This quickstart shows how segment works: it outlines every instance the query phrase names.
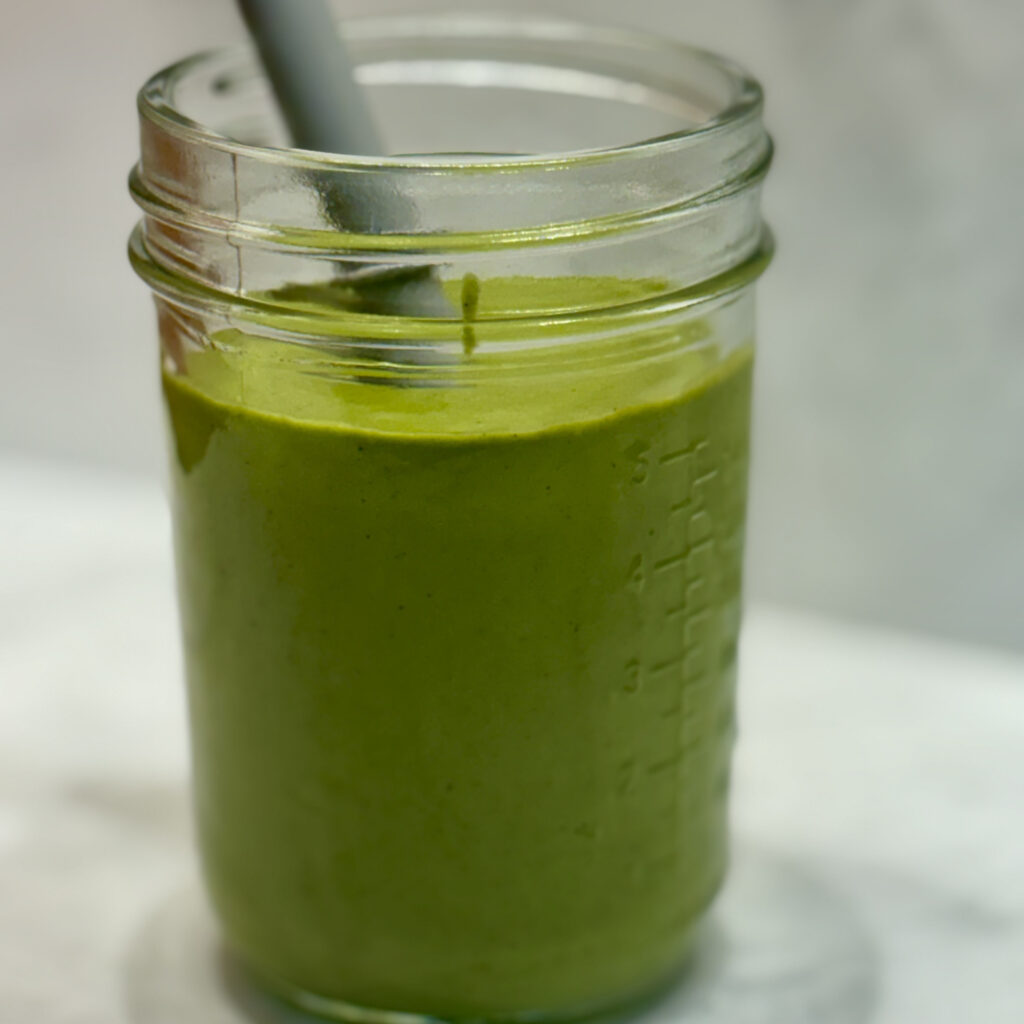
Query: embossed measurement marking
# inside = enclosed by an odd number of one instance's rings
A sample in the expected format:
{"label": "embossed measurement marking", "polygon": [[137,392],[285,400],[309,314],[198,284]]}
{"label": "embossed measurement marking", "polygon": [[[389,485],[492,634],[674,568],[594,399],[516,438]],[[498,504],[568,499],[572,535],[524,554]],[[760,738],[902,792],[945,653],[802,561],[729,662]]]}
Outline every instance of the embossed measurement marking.
{"label": "embossed measurement marking", "polygon": [[705,439],[698,439],[683,447],[666,452],[659,457],[660,464],[667,465],[692,458],[696,461],[702,461],[710,449],[710,443]]}
{"label": "embossed measurement marking", "polygon": [[667,465],[684,460],[694,454],[695,449],[691,447],[672,451],[662,455],[658,460],[661,465]]}
{"label": "embossed measurement marking", "polygon": [[685,655],[680,654],[657,663],[651,666],[649,670],[651,674],[659,674],[682,666],[684,661]]}
{"label": "embossed measurement marking", "polygon": [[661,573],[672,570],[685,563],[688,553],[684,551],[659,560],[654,563],[654,572]]}
{"label": "embossed measurement marking", "polygon": [[653,763],[647,767],[648,774],[654,775],[671,770],[681,763],[683,755],[681,751],[677,751],[667,758]]}
{"label": "embossed measurement marking", "polygon": [[672,622],[668,630],[640,630],[633,655],[623,665],[618,691],[625,699],[656,702],[652,709],[659,723],[645,758],[621,766],[616,790],[625,797],[643,777],[665,788],[665,795],[675,807],[693,800],[705,774],[699,765],[707,747],[709,695],[714,693],[717,668],[716,635],[720,526],[715,514],[717,489],[729,481],[728,468],[714,464],[723,455],[706,437],[679,444],[679,436],[667,452],[657,438],[637,437],[626,450],[628,480],[640,504],[646,533],[660,548],[643,546],[633,554],[626,569],[625,589],[633,596],[641,623]]}

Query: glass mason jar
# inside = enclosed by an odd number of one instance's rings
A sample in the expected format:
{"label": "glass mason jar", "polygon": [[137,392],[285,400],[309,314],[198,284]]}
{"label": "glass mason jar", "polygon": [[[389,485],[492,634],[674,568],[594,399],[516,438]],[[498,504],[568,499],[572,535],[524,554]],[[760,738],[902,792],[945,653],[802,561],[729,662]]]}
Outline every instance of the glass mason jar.
{"label": "glass mason jar", "polygon": [[392,154],[382,159],[288,150],[267,85],[247,50],[222,51],[187,60],[154,77],[140,92],[141,156],[130,183],[144,216],[131,241],[131,261],[156,295],[170,448],[176,555],[186,663],[198,835],[206,884],[229,947],[266,987],[309,1009],[352,1019],[544,1020],[577,1017],[638,1000],[677,977],[724,873],[748,449],[754,282],[771,257],[758,200],[771,153],[758,85],[726,60],[660,39],[537,20],[449,17],[358,22],[344,31]]}

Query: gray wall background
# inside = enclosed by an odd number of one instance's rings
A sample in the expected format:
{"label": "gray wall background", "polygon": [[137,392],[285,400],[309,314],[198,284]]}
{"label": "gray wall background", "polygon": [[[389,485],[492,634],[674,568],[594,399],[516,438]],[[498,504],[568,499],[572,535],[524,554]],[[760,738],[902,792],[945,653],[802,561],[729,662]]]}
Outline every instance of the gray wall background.
{"label": "gray wall background", "polygon": [[[1024,648],[1024,4],[1015,0],[551,0],[464,3],[461,9],[532,9],[666,32],[727,53],[749,66],[766,85],[778,156],[767,194],[767,212],[781,242],[777,261],[761,286],[761,335],[749,582],[750,595],[979,642]],[[152,71],[189,51],[237,38],[242,30],[229,0],[5,0],[0,47],[0,187],[0,449],[114,466],[156,476],[162,460],[153,327],[148,297],[127,268],[123,245],[135,216],[123,181],[137,149],[133,92]],[[431,0],[350,0],[341,8],[352,15],[444,7]]]}

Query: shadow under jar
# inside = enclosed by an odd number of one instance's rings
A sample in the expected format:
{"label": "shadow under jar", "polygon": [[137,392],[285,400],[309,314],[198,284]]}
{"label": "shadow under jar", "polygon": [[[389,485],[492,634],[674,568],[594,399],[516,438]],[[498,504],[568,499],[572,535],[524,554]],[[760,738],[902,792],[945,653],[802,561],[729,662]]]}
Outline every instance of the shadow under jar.
{"label": "shadow under jar", "polygon": [[[130,183],[144,216],[129,247],[135,268],[156,293],[199,841],[207,888],[228,944],[262,984],[305,1008],[349,1019],[562,1020],[641,1000],[679,974],[726,868],[726,802],[733,735],[753,341],[753,283],[771,257],[758,200],[770,157],[758,85],[726,60],[670,42],[565,23],[451,17],[355,22],[344,31],[391,152],[414,155],[363,159],[288,149],[266,84],[246,50],[189,59],[153,78],[140,92],[141,156]],[[377,302],[381,278],[428,273],[448,294],[451,316],[402,316]]]}

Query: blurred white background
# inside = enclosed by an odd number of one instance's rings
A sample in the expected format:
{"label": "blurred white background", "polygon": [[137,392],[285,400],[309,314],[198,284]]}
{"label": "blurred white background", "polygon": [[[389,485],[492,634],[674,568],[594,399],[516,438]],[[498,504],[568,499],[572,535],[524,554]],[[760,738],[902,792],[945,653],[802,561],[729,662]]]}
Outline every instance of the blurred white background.
{"label": "blurred white background", "polygon": [[[1024,3],[1018,0],[684,0],[462,0],[462,9],[529,9],[662,31],[734,56],[763,80],[778,154],[767,194],[767,214],[781,242],[777,261],[761,285],[761,339],[749,583],[750,595],[984,643],[1024,648]],[[128,269],[123,247],[135,216],[124,181],[137,149],[133,92],[151,72],[186,53],[242,36],[231,0],[6,0],[0,44],[0,129],[3,139],[0,274],[0,450],[157,476],[162,464],[154,330],[148,295]],[[348,0],[338,8],[354,15],[447,7],[438,0]]]}

